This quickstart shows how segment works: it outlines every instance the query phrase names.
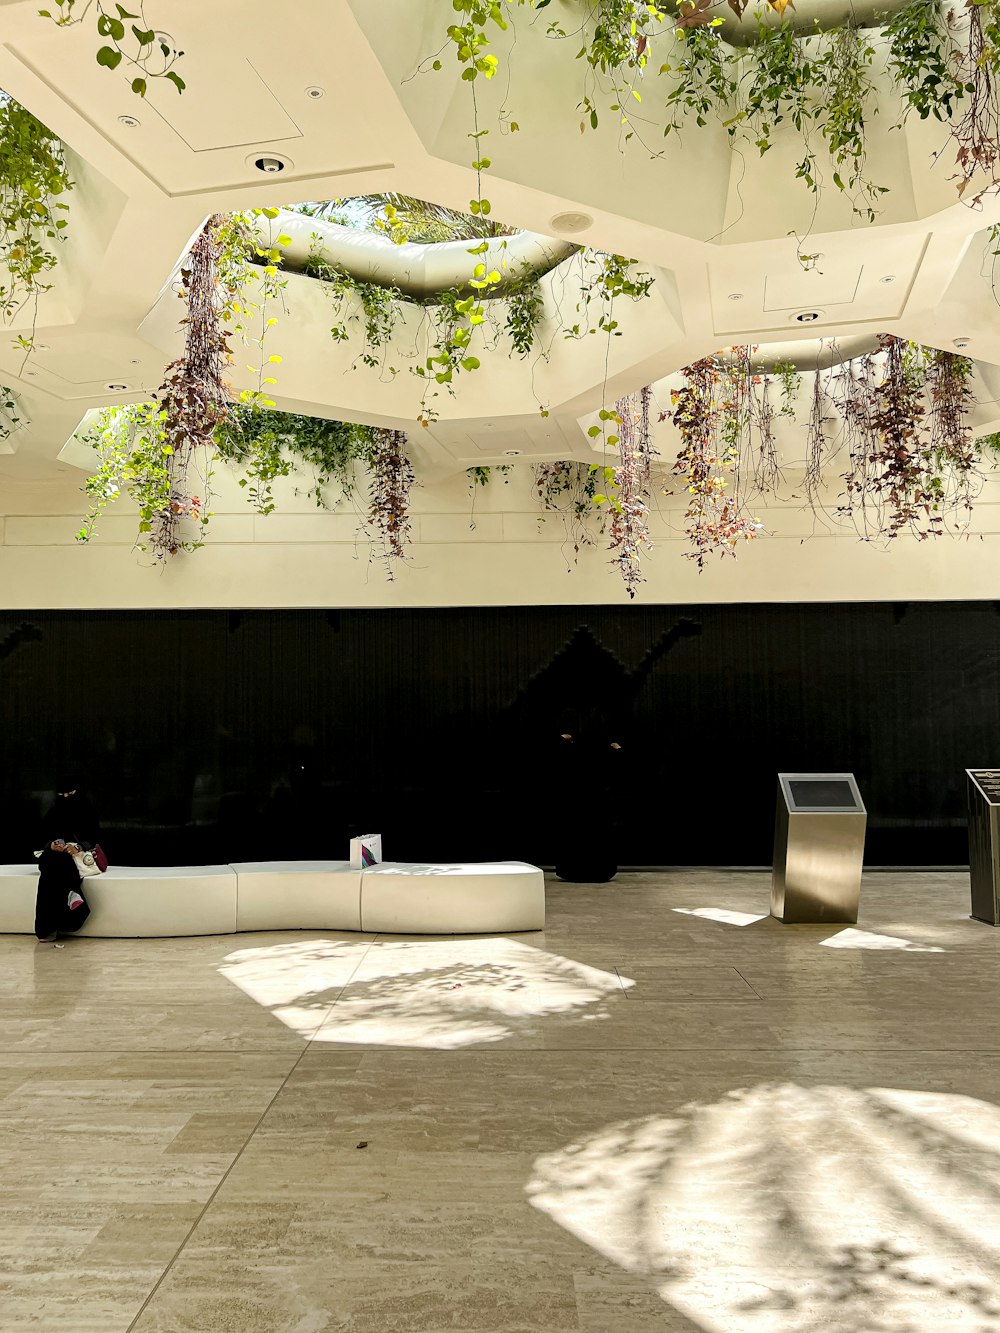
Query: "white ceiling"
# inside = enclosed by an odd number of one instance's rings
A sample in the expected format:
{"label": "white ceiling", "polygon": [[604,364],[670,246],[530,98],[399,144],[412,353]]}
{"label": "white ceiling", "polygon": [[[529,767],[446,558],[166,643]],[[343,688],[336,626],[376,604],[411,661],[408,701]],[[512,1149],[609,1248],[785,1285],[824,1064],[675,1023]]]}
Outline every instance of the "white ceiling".
{"label": "white ceiling", "polygon": [[[947,157],[931,161],[943,138],[941,126],[916,121],[897,131],[890,89],[883,88],[869,140],[872,176],[892,187],[879,225],[861,225],[837,190],[824,191],[811,233],[800,247],[816,202],[792,176],[794,143],[780,141],[762,161],[736,156],[718,126],[665,139],[653,123],[656,158],[635,143],[623,147],[610,114],[596,132],[580,133],[580,70],[573,44],[547,41],[542,23],[525,23],[509,61],[511,77],[480,88],[482,124],[490,128],[488,189],[496,217],[546,234],[560,212],[586,212],[594,223],[572,239],[636,257],[658,277],[650,300],[621,312],[624,337],[566,342],[550,323],[548,359],[510,360],[501,348],[436,404],[441,417],[429,432],[415,427],[421,384],[414,376],[347,369],[353,353],[327,337],[330,316],[318,284],[293,274],[272,348],[281,355],[278,406],[415,429],[427,467],[444,471],[501,458],[511,448],[540,457],[589,456],[584,425],[603,400],[668,377],[680,366],[725,344],[858,337],[887,331],[945,348],[966,336],[984,382],[1000,360],[1000,322],[985,259],[985,228],[1000,217],[996,200],[976,212],[958,203]],[[91,27],[62,31],[37,16],[37,0],[4,0],[0,84],[63,138],[77,185],[54,289],[41,301],[37,352],[27,364],[0,338],[0,380],[17,390],[30,424],[8,442],[17,451],[0,459],[0,475],[9,485],[58,483],[60,450],[87,407],[139,398],[155,387],[175,346],[179,305],[168,286],[178,259],[206,216],[213,211],[393,189],[463,208],[474,192],[469,94],[452,67],[411,77],[421,59],[437,52],[450,8],[437,0],[305,0],[282,12],[259,0],[149,0],[148,19],[166,24],[183,57],[186,93],[153,83],[145,102],[132,96],[125,75],[97,68]],[[265,149],[292,163],[280,178],[262,176],[251,163]],[[502,96],[522,129],[501,134],[495,116]],[[977,417],[984,430],[1000,423],[992,392]],[[793,317],[803,309],[821,311],[821,320],[803,328]],[[656,120],[652,73],[642,113]],[[809,272],[797,259],[800,248],[820,257]]]}

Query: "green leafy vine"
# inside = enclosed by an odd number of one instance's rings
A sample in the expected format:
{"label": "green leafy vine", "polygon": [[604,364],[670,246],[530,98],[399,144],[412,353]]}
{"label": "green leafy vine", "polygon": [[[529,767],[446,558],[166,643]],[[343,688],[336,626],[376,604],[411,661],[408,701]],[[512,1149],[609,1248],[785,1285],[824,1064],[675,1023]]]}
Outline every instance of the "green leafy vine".
{"label": "green leafy vine", "polygon": [[137,11],[130,11],[120,4],[106,5],[100,0],[85,0],[78,9],[76,0],[57,0],[57,10],[41,9],[38,14],[63,28],[75,26],[93,17],[98,35],[103,40],[95,56],[97,65],[114,72],[123,63],[132,69],[131,91],[144,98],[150,81],[162,79],[171,82],[179,94],[184,92],[186,83],[174,67],[184,54],[164,40],[162,35],[147,22],[142,1],[137,0]]}
{"label": "green leafy vine", "polygon": [[[69,208],[63,197],[73,188],[60,141],[29,112],[5,94],[0,94],[0,319],[9,324],[27,304],[32,304],[36,313],[38,298],[52,286],[47,277],[57,265],[56,244],[69,224],[63,215]],[[15,341],[25,352],[31,351],[33,335],[20,334]]]}

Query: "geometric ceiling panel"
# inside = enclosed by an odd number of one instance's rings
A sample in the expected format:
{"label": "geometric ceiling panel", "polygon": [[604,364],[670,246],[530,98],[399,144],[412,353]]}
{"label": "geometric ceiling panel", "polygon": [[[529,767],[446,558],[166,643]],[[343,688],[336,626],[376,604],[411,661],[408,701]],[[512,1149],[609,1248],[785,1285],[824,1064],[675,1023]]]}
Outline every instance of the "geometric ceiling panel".
{"label": "geometric ceiling panel", "polygon": [[161,102],[162,109],[154,107],[190,149],[197,152],[233,147],[243,147],[302,137],[299,128],[281,105],[249,60],[236,58],[233,54],[220,65],[217,59],[201,61],[205,68],[199,68],[196,51],[185,55],[185,75],[190,80],[216,86],[217,92],[211,116],[206,117],[199,100],[185,96],[172,98],[168,103]]}
{"label": "geometric ceiling panel", "polygon": [[821,254],[814,257],[810,256],[808,269],[798,262],[794,267],[764,274],[764,310],[776,312],[796,310],[809,303],[824,305],[853,303],[858,293],[864,265],[853,255],[844,255],[832,260]]}

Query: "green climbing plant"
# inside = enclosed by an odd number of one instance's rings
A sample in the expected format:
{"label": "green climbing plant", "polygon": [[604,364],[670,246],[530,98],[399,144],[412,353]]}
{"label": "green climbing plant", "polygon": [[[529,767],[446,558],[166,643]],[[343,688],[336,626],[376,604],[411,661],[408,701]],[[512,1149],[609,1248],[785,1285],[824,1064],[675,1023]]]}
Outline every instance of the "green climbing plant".
{"label": "green climbing plant", "polygon": [[[5,94],[0,94],[0,319],[8,324],[28,305],[37,313],[38,298],[52,286],[49,278],[57,263],[57,246],[67,226],[68,205],[65,198],[72,186],[60,141],[27,110]],[[20,334],[15,341],[26,352],[31,350],[33,334]]]}
{"label": "green climbing plant", "polygon": [[523,360],[536,345],[538,329],[543,314],[544,304],[539,284],[533,280],[510,294],[504,301],[504,326],[514,350]]}
{"label": "green climbing plant", "polygon": [[247,490],[251,505],[264,516],[274,511],[273,481],[306,470],[310,479],[308,494],[321,509],[329,507],[329,487],[334,483],[343,498],[353,498],[356,488],[356,465],[365,458],[369,445],[369,433],[366,427],[341,421],[264,409],[256,405],[235,403],[216,428],[215,439],[219,457],[243,473],[238,484]]}
{"label": "green climbing plant", "polygon": [[133,0],[136,10],[129,10],[120,4],[106,5],[100,0],[84,0],[78,5],[76,0],[57,0],[56,10],[40,9],[37,14],[63,28],[78,26],[92,19],[101,43],[95,55],[96,64],[112,72],[124,64],[131,76],[130,85],[133,93],[144,98],[150,81],[163,80],[170,82],[180,94],[185,90],[186,83],[175,67],[185,52],[176,48],[147,20],[143,0]]}
{"label": "green climbing plant", "polygon": [[[167,509],[171,501],[172,479],[170,463],[171,453],[165,425],[166,412],[158,401],[105,408],[91,427],[80,435],[80,442],[94,449],[98,465],[86,481],[85,491],[90,501],[88,512],[76,536],[81,543],[89,542],[95,534],[99,520],[106,510],[122,496],[128,497],[138,507],[139,521],[136,545],[143,550],[156,518]],[[181,544],[183,549],[193,549],[202,544],[200,539]],[[201,509],[201,497],[193,496],[196,511]]]}
{"label": "green climbing plant", "polygon": [[6,440],[24,424],[19,412],[15,393],[8,387],[0,384],[0,441]]}
{"label": "green climbing plant", "polygon": [[[749,0],[586,0],[571,17],[562,11],[544,29],[548,39],[572,41],[587,72],[578,104],[581,130],[599,127],[604,101],[624,128],[623,139],[644,138],[655,118],[644,105],[643,80],[655,49],[662,58],[664,135],[676,134],[690,124],[721,123],[734,143],[769,151],[778,127],[794,127],[802,140],[794,175],[816,194],[828,183],[847,195],[857,216],[873,221],[886,188],[867,177],[866,127],[877,110],[871,76],[878,46],[852,19],[824,29],[817,23],[807,27],[789,0],[768,0],[746,47],[728,41],[726,21],[744,20]],[[995,178],[1000,156],[1000,97],[993,81],[1000,41],[999,0],[967,0],[957,12],[930,0],[911,1],[879,22],[887,40],[886,67],[903,101],[902,121],[911,113],[948,122],[955,142],[961,191],[980,170]],[[479,79],[495,79],[502,66],[492,41],[515,26],[519,10],[538,15],[552,0],[454,0],[445,36],[472,95],[472,138],[476,146],[477,211],[482,212],[482,173],[491,165],[480,149],[484,137],[475,90]],[[499,119],[508,132],[519,128],[504,103]],[[444,69],[441,53],[422,62],[420,69]],[[831,165],[825,172],[821,148]]]}

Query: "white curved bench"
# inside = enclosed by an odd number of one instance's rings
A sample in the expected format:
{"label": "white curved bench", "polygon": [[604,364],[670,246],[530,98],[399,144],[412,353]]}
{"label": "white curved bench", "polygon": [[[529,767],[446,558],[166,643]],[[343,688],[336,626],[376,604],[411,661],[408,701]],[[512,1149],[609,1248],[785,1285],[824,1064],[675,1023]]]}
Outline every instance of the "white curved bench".
{"label": "white curved bench", "polygon": [[290,929],[327,929],[361,931],[362,871],[344,862],[293,862],[238,863],[232,867],[236,874],[237,931],[260,931]]}
{"label": "white curved bench", "polygon": [[[92,912],[79,935],[130,938],[224,934],[251,931],[319,929],[401,934],[458,934],[505,933],[543,929],[545,914],[544,875],[539,868],[518,861],[479,864],[383,863],[360,871],[343,862],[274,862],[200,867],[112,867],[103,875],[85,881],[83,890]],[[0,933],[33,933],[38,870],[36,864],[0,867]]]}
{"label": "white curved bench", "polygon": [[467,864],[399,863],[383,862],[362,871],[361,926],[365,932],[396,934],[425,933],[432,934],[501,933],[544,929],[545,914],[544,876],[541,870],[524,862],[504,862]]}

